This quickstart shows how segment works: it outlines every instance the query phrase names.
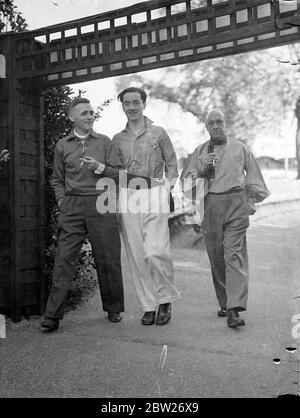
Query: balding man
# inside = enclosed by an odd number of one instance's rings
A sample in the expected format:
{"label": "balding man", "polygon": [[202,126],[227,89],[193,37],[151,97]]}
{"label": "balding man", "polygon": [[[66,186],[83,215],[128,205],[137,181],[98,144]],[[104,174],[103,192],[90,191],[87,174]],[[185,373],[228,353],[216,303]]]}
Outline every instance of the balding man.
{"label": "balding man", "polygon": [[248,295],[248,282],[249,276],[246,240],[246,231],[249,225],[249,215],[255,213],[255,203],[263,201],[269,194],[257,162],[245,144],[240,141],[228,138],[224,113],[217,109],[213,109],[208,115],[206,121],[206,127],[210,135],[210,140],[195,149],[181,175],[181,180],[188,177],[199,178],[204,178],[204,215],[202,223],[202,229],[205,243],[210,262],[214,285],[220,308],[218,316],[227,318],[227,326],[234,327],[245,325],[245,321],[239,316],[239,312],[246,310]]}

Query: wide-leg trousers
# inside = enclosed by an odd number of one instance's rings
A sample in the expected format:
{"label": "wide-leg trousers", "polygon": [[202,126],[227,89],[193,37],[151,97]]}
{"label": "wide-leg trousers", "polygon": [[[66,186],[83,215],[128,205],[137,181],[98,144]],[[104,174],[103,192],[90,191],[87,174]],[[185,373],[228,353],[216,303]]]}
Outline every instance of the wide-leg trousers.
{"label": "wide-leg trousers", "polygon": [[103,310],[109,312],[124,312],[124,296],[122,275],[121,268],[121,248],[119,232],[116,215],[116,213],[99,213],[96,208],[96,204],[97,196],[68,195],[64,198],[61,204],[58,222],[58,251],[56,256],[53,274],[52,288],[48,299],[44,316],[50,318],[59,319],[63,318],[65,305],[74,274],[81,247],[88,234],[91,245],[97,272],[102,302]]}
{"label": "wide-leg trousers", "polygon": [[249,208],[246,196],[244,190],[239,192],[224,194],[218,194],[208,193],[205,198],[204,205],[204,216],[202,224],[202,228],[206,247],[211,266],[212,276],[218,302],[221,307],[229,309],[235,308],[240,311],[245,311],[247,307],[249,274],[248,259],[246,237],[246,231],[249,225]]}
{"label": "wide-leg trousers", "polygon": [[143,310],[144,311],[155,311],[158,304],[170,303],[178,299],[180,295],[174,284],[174,271],[171,257],[168,218],[169,211],[168,194],[164,186],[158,186],[151,189],[137,190],[121,189],[119,206],[121,221],[121,228],[128,261],[137,295]]}

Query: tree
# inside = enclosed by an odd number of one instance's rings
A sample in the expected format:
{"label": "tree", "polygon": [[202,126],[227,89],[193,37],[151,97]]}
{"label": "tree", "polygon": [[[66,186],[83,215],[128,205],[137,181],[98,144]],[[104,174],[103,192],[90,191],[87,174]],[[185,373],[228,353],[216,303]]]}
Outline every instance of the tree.
{"label": "tree", "polygon": [[277,62],[275,53],[264,51],[247,54],[243,54],[172,67],[164,70],[158,82],[143,74],[136,75],[121,79],[117,88],[122,89],[126,84],[135,82],[145,87],[149,92],[150,96],[180,105],[183,110],[191,113],[199,119],[203,123],[207,112],[211,107],[220,107],[224,109],[232,135],[246,142],[251,146],[256,136],[265,132],[275,132],[280,129],[280,121],[295,102],[296,94],[296,85],[299,85],[299,80],[295,80],[294,74],[290,73]]}
{"label": "tree", "polygon": [[45,196],[46,218],[46,222],[48,230],[46,236],[46,247],[50,246],[52,242],[52,238],[55,233],[56,228],[53,221],[57,211],[56,201],[53,190],[51,186],[51,181],[53,170],[53,165],[54,151],[57,141],[68,133],[71,127],[71,122],[64,111],[72,96],[74,94],[70,87],[66,86],[62,86],[48,89],[44,92],[44,128],[45,172]]}
{"label": "tree", "polygon": [[27,25],[25,20],[22,16],[22,13],[18,11],[18,7],[14,5],[14,0],[0,0],[0,31],[21,31],[26,29]]}

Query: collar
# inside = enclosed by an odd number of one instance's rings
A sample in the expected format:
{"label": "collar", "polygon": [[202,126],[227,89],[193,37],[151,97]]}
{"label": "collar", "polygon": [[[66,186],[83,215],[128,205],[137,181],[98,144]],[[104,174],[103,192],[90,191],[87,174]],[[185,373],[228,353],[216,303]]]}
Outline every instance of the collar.
{"label": "collar", "polygon": [[227,142],[228,144],[228,138],[226,137],[224,141],[220,142],[215,142],[211,139],[210,138],[209,144],[213,145],[214,146],[221,146],[226,144]]}
{"label": "collar", "polygon": [[[144,116],[145,131],[146,130],[147,130],[149,126],[151,126],[153,123],[153,121],[146,116]],[[129,124],[128,121],[123,131],[124,132],[132,132],[129,129]],[[142,132],[144,132],[143,130]]]}
{"label": "collar", "polygon": [[[73,139],[78,138],[74,133],[74,128],[72,128],[71,132],[65,137],[67,141],[69,141]],[[91,136],[95,138],[97,138],[97,134],[92,128],[92,130],[89,135],[86,139],[86,140]]]}

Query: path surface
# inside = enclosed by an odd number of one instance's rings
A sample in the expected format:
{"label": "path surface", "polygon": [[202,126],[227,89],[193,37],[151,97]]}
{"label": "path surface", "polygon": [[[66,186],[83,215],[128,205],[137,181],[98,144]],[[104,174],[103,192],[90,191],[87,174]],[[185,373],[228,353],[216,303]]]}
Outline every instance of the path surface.
{"label": "path surface", "polygon": [[[247,326],[236,330],[227,328],[225,319],[216,317],[217,306],[211,278],[207,256],[201,243],[193,248],[182,248],[184,240],[174,241],[172,249],[176,272],[176,282],[183,298],[174,305],[172,321],[165,327],[139,325],[141,313],[124,258],[124,269],[127,311],[121,323],[113,324],[109,322],[99,306],[99,293],[75,311],[67,313],[58,331],[51,334],[39,333],[39,319],[8,325],[7,339],[0,339],[0,397],[95,397],[99,398],[122,397],[175,397],[274,397],[283,394],[300,392],[298,368],[299,350],[292,354],[285,350],[287,346],[296,346],[300,342],[292,337],[292,316],[300,311],[299,299],[292,299],[300,293],[299,279],[300,229],[300,212],[285,213],[253,222],[248,232],[248,242],[250,265],[250,290],[248,312],[244,315]],[[165,344],[167,348],[167,359],[163,370],[159,370],[160,355]],[[279,357],[281,362],[278,366],[272,361]]]}

